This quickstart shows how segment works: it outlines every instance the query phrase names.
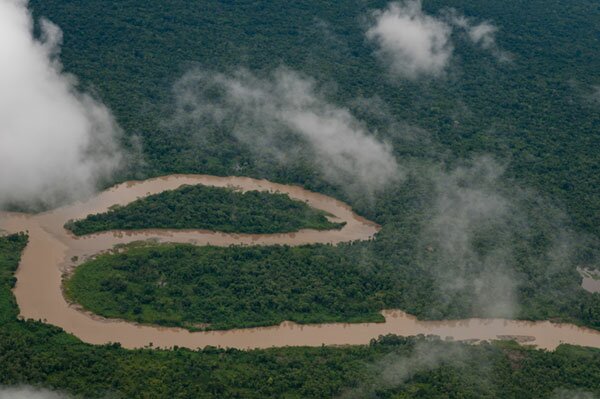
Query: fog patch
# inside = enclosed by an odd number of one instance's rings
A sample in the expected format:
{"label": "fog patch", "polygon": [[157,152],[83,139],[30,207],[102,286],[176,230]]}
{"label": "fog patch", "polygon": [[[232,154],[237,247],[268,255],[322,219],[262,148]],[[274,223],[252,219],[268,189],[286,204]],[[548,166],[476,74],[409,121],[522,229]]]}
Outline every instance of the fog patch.
{"label": "fog patch", "polygon": [[377,137],[376,132],[371,132],[363,122],[355,117],[349,109],[330,103],[313,80],[288,69],[280,68],[266,78],[260,78],[246,70],[239,70],[231,74],[213,73],[197,70],[187,73],[175,86],[176,109],[174,121],[192,128],[200,135],[210,130],[233,132],[234,136],[259,156],[271,158],[282,164],[292,163],[302,159],[316,165],[325,180],[350,192],[359,192],[372,195],[391,182],[401,179],[403,174],[393,155],[391,146]]}
{"label": "fog patch", "polygon": [[494,36],[497,30],[496,27],[487,22],[484,22],[477,25],[473,25],[469,26],[467,31],[471,40],[475,43],[481,45],[484,49],[489,49],[496,46],[495,38]]}
{"label": "fog patch", "polygon": [[375,23],[366,31],[366,37],[378,46],[376,53],[389,67],[390,72],[394,75],[411,79],[415,79],[424,76],[438,76],[442,74],[450,59],[453,51],[453,46],[450,39],[452,31],[451,26],[444,21],[423,13],[421,0],[410,0],[403,2],[391,2],[386,9],[375,11],[373,15]]}
{"label": "fog patch", "polygon": [[0,399],[67,399],[69,396],[57,392],[45,389],[40,389],[32,387],[26,387],[23,386],[19,387],[0,387]]}
{"label": "fog patch", "polygon": [[353,114],[361,120],[365,121],[370,125],[379,126],[385,137],[390,139],[394,143],[398,143],[398,147],[403,146],[407,146],[432,147],[432,140],[430,132],[417,126],[411,125],[403,121],[398,121],[389,105],[379,96],[375,96],[367,97],[358,96],[350,102],[349,106]]}
{"label": "fog patch", "polygon": [[584,261],[594,265],[598,256],[592,249],[598,246],[597,240],[572,230],[567,215],[538,193],[507,182],[503,177],[505,165],[488,156],[481,156],[451,168],[431,166],[426,174],[432,185],[432,190],[429,215],[424,219],[419,238],[418,262],[431,275],[440,295],[440,306],[430,309],[430,317],[459,318],[464,314],[488,318],[517,318],[522,316],[519,304],[522,284],[544,284],[544,294],[552,298],[553,281],[562,282],[574,265]]}
{"label": "fog patch", "polygon": [[434,277],[440,291],[449,307],[459,306],[466,301],[472,308],[472,313],[489,317],[514,317],[517,306],[516,292],[517,280],[511,269],[514,255],[504,236],[510,234],[517,210],[508,198],[497,190],[496,186],[504,168],[489,157],[482,157],[465,166],[461,166],[449,171],[435,170],[431,171],[434,188],[434,199],[432,213],[432,218],[428,220],[422,231],[422,241],[426,246],[425,250],[426,256],[425,264]]}
{"label": "fog patch", "polygon": [[513,57],[512,54],[499,48],[496,41],[496,35],[499,29],[489,21],[485,21],[476,23],[472,19],[460,14],[453,9],[450,9],[445,12],[447,20],[456,27],[464,31],[471,42],[481,47],[482,49],[490,51],[499,61],[504,62],[511,61]]}
{"label": "fog patch", "polygon": [[[376,398],[380,392],[400,387],[416,375],[422,373],[436,369],[444,365],[459,367],[471,358],[463,345],[454,343],[444,343],[437,341],[418,341],[410,353],[405,354],[391,353],[372,363],[368,364],[367,368],[375,378],[362,384],[356,388],[343,392],[339,397],[344,399],[365,398]],[[488,366],[482,361],[479,365],[480,376],[482,376],[488,372]],[[479,381],[484,383],[484,377]]]}
{"label": "fog patch", "polygon": [[575,390],[559,389],[555,391],[551,397],[551,399],[598,399],[599,397],[593,393],[580,390]]}
{"label": "fog patch", "polygon": [[39,24],[41,34],[38,39],[33,36],[33,19],[27,8],[27,2],[19,0],[2,0],[0,4],[0,107],[0,207],[9,204],[24,206],[40,205],[49,206],[86,195],[94,190],[97,184],[109,178],[123,164],[123,154],[118,143],[121,132],[109,110],[100,102],[89,94],[79,91],[75,77],[64,72],[59,58],[62,35],[60,28],[48,20],[42,19]]}

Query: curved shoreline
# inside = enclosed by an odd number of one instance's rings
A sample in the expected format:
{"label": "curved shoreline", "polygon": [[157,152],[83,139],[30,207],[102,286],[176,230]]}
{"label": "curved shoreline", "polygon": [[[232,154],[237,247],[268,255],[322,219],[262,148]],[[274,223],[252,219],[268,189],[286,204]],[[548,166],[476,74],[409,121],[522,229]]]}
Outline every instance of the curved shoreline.
{"label": "curved shoreline", "polygon": [[[353,213],[348,205],[327,196],[309,191],[297,186],[284,185],[245,177],[221,177],[202,175],[172,175],[152,179],[122,183],[87,200],[36,215],[0,213],[0,228],[10,232],[29,231],[29,243],[25,249],[16,274],[17,284],[13,290],[20,310],[20,317],[27,319],[38,319],[57,326],[91,344],[119,343],[126,348],[179,346],[194,349],[209,346],[216,346],[246,349],[282,346],[309,346],[366,344],[372,339],[384,334],[411,335],[424,334],[473,341],[511,338],[546,349],[553,349],[561,343],[567,343],[600,348],[600,332],[574,325],[497,319],[472,319],[452,321],[421,321],[399,310],[383,310],[386,323],[329,323],[304,325],[288,322],[276,326],[218,331],[191,332],[184,329],[141,325],[123,320],[107,319],[81,311],[79,307],[69,305],[62,294],[62,274],[75,267],[73,259],[82,259],[111,248],[115,245],[151,239],[161,242],[179,242],[200,245],[269,245],[278,244],[297,245],[317,243],[337,244],[342,242],[372,239],[379,230],[379,226]],[[105,211],[114,204],[124,205],[140,197],[174,189],[185,184],[203,184],[218,187],[233,187],[243,191],[256,190],[286,193],[292,198],[307,202],[311,206],[329,213],[347,224],[339,230],[302,230],[292,233],[268,234],[236,234],[194,230],[162,230],[114,231],[76,237],[62,228],[66,221]]]}

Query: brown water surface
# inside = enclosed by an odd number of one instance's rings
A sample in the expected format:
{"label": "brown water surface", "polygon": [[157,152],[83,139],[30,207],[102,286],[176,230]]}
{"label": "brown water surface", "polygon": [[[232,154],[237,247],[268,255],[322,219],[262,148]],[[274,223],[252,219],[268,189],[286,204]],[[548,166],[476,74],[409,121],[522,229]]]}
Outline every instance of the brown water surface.
{"label": "brown water surface", "polygon": [[584,268],[578,268],[578,271],[582,277],[582,285],[581,283],[582,288],[589,292],[594,293],[600,293],[600,271]]}
{"label": "brown water surface", "polygon": [[[350,241],[371,239],[379,231],[379,226],[353,213],[349,206],[332,198],[297,187],[243,177],[220,177],[201,175],[173,175],[164,177],[120,184],[87,200],[37,215],[0,213],[0,229],[10,232],[29,231],[29,240],[16,273],[17,281],[14,291],[22,318],[38,319],[57,326],[89,343],[98,344],[119,342],[125,348],[181,346],[194,349],[209,346],[233,347],[242,349],[284,346],[305,346],[366,344],[373,338],[387,334],[403,335],[432,334],[459,340],[477,341],[508,338],[552,350],[561,343],[567,343],[600,348],[600,332],[567,324],[496,319],[473,319],[454,321],[421,321],[399,310],[384,310],[385,323],[334,323],[307,325],[285,322],[277,326],[219,331],[193,332],[183,329],[141,325],[123,320],[107,319],[81,311],[79,307],[68,304],[61,291],[62,275],[75,266],[73,259],[81,260],[117,245],[142,240],[150,240],[224,246],[245,244],[252,245],[329,243],[334,244]],[[111,231],[77,238],[62,228],[66,220],[84,218],[89,214],[103,212],[115,204],[124,205],[138,198],[176,188],[184,184],[201,184],[218,187],[233,187],[243,191],[258,190],[286,193],[292,198],[305,201],[312,207],[329,212],[338,221],[347,222],[340,230],[317,231],[305,229],[294,233],[274,234],[233,234],[194,230],[165,230]]]}

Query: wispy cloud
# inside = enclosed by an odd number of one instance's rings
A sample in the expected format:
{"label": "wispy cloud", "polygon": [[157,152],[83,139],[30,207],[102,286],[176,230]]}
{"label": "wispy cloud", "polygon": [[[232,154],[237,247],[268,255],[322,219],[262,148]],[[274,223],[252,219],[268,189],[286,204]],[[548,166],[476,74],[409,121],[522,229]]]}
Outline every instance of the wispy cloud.
{"label": "wispy cloud", "polygon": [[[345,391],[340,395],[340,399],[377,398],[377,393],[399,387],[418,374],[433,370],[443,365],[457,366],[463,364],[469,355],[464,345],[455,343],[444,343],[440,341],[434,340],[430,341],[419,341],[406,353],[391,353],[376,361],[367,365],[365,370],[375,377],[371,380],[365,382],[353,389]],[[485,378],[488,371],[486,363],[481,362],[479,371],[481,376],[480,383],[486,383]]]}
{"label": "wispy cloud", "polygon": [[487,157],[482,157],[465,166],[461,166],[449,171],[435,170],[432,174],[435,194],[431,218],[424,227],[422,233],[422,241],[428,246],[427,251],[431,253],[426,262],[448,307],[461,306],[466,294],[473,313],[490,317],[514,317],[517,307],[516,291],[518,283],[511,268],[514,258],[513,249],[504,237],[510,230],[513,217],[519,217],[514,203],[496,188],[504,168],[492,159]]}
{"label": "wispy cloud", "polygon": [[366,33],[367,38],[376,43],[378,47],[377,54],[389,67],[392,74],[413,79],[423,76],[438,76],[443,73],[452,55],[453,47],[450,38],[452,31],[451,26],[441,20],[428,15],[423,12],[420,0],[414,0],[401,3],[392,3],[384,10],[374,12],[374,23]]}
{"label": "wispy cloud", "polygon": [[350,191],[359,191],[371,194],[403,176],[389,145],[382,141],[347,109],[333,104],[319,90],[315,81],[288,69],[280,68],[267,78],[260,78],[245,70],[240,70],[232,74],[212,73],[197,70],[189,72],[175,86],[177,109],[175,120],[178,124],[191,122],[200,135],[207,128],[231,130],[237,139],[262,156],[268,156],[284,164],[304,156],[318,166],[323,178]]}
{"label": "wispy cloud", "polygon": [[500,62],[509,62],[514,56],[508,52],[501,49],[496,42],[496,35],[499,29],[489,21],[485,21],[477,23],[472,19],[458,13],[454,9],[446,10],[446,19],[456,27],[464,31],[471,42],[485,50],[490,51]]}
{"label": "wispy cloud", "polygon": [[420,238],[420,262],[434,279],[443,305],[432,310],[431,315],[458,317],[464,312],[481,317],[494,317],[513,318],[521,316],[521,288],[545,282],[544,295],[550,296],[555,287],[550,281],[562,282],[560,275],[566,273],[584,256],[591,263],[597,263],[597,253],[591,248],[598,248],[598,240],[572,230],[567,216],[548,199],[531,189],[508,184],[504,177],[505,165],[488,156],[480,156],[452,168],[440,166],[430,168],[426,174],[433,187],[430,213],[422,226]]}
{"label": "wispy cloud", "polygon": [[24,386],[20,386],[16,387],[0,387],[0,399],[67,399],[69,396],[45,389],[41,389],[32,387]]}
{"label": "wispy cloud", "polygon": [[554,393],[551,399],[598,399],[598,396],[590,392],[579,390],[558,389]]}

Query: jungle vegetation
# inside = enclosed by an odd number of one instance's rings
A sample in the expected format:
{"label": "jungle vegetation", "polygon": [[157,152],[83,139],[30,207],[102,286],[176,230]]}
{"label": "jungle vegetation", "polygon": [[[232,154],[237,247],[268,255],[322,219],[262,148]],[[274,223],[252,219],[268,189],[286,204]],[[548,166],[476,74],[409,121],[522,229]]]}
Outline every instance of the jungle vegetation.
{"label": "jungle vegetation", "polygon": [[[391,281],[403,280],[399,303],[408,313],[434,318],[476,316],[468,287],[442,299],[436,270],[470,274],[482,263],[463,266],[445,257],[425,228],[431,224],[435,193],[428,166],[436,165],[443,173],[482,155],[493,156],[505,169],[494,186],[507,198],[519,198],[521,192],[534,193],[522,201],[523,215],[515,223],[488,231],[475,250],[480,258],[492,257],[500,251],[511,252],[504,268],[518,281],[519,317],[565,319],[592,326],[598,326],[599,297],[581,292],[576,266],[597,266],[600,244],[600,172],[599,167],[600,113],[591,95],[600,65],[596,26],[600,26],[600,11],[595,0],[567,2],[545,0],[498,2],[487,0],[430,0],[423,3],[424,11],[437,16],[449,7],[477,21],[488,20],[498,27],[497,46],[512,55],[510,62],[501,62],[459,35],[454,36],[454,59],[445,76],[432,82],[389,79],[384,65],[374,55],[375,47],[364,38],[364,17],[387,5],[387,1],[350,1],[331,3],[303,0],[281,5],[247,1],[204,1],[200,3],[177,0],[158,5],[126,0],[113,4],[92,0],[85,3],[31,0],[30,5],[36,15],[49,18],[65,30],[61,58],[66,70],[78,76],[82,87],[91,89],[112,109],[128,136],[142,139],[144,163],[118,178],[139,178],[175,173],[201,173],[221,175],[243,175],[296,184],[346,201],[359,213],[383,226],[375,241],[329,249],[347,258],[364,259],[387,274]],[[314,163],[301,158],[285,165],[253,151],[229,130],[174,124],[174,85],[186,71],[195,68],[210,72],[225,72],[245,68],[262,78],[281,65],[301,72],[327,87],[328,100],[355,113],[376,136],[389,142],[399,163],[415,166],[403,182],[392,184],[371,198],[327,181]],[[378,106],[375,114],[361,105],[367,102]],[[576,233],[571,238],[560,238],[563,231]],[[564,210],[566,217],[553,217]]]}
{"label": "jungle vegetation", "polygon": [[[135,0],[125,0],[109,4],[100,0],[87,1],[31,0],[29,5],[36,17],[46,16],[64,30],[61,58],[66,70],[78,76],[81,86],[90,88],[108,105],[127,134],[142,138],[145,166],[130,172],[138,177],[190,172],[223,175],[244,175],[300,184],[317,191],[334,192],[339,198],[348,195],[323,180],[313,164],[280,165],[273,160],[260,159],[227,131],[204,132],[202,137],[187,126],[182,130],[167,122],[172,118],[174,83],[191,67],[219,73],[243,67],[266,77],[272,70],[283,65],[315,78],[318,82],[333,83],[337,90],[330,90],[331,101],[357,112],[356,99],[381,99],[381,111],[406,126],[402,130],[389,127],[389,119],[358,112],[369,127],[391,143],[398,158],[451,163],[488,153],[508,163],[505,179],[535,189],[563,205],[578,228],[600,235],[600,170],[598,155],[600,112],[591,95],[600,82],[596,72],[600,69],[598,34],[600,14],[596,0],[569,2],[546,0],[496,2],[492,0],[424,0],[423,11],[436,16],[449,7],[477,21],[489,21],[500,29],[496,37],[498,47],[512,55],[512,62],[502,62],[460,37],[454,37],[455,60],[446,77],[432,82],[387,79],[386,70],[373,54],[375,47],[364,38],[364,18],[387,5],[387,0],[328,2],[304,0],[280,4],[243,0],[194,2],[174,0],[158,5]],[[394,187],[377,206],[386,212],[375,221],[392,223],[397,219],[387,215],[403,205],[403,197],[393,201]],[[406,140],[404,132],[416,130],[417,140]]]}
{"label": "jungle vegetation", "polygon": [[[563,394],[587,393],[593,395],[600,394],[600,354],[598,350],[562,345],[554,352],[535,350],[509,343],[484,344],[473,346],[423,337],[381,337],[364,346],[280,348],[244,351],[212,348],[194,351],[180,348],[169,350],[151,349],[125,350],[117,344],[98,346],[86,344],[58,328],[37,321],[17,319],[18,309],[10,288],[16,283],[13,274],[17,267],[21,251],[27,242],[27,236],[23,234],[0,238],[0,385],[20,386],[24,384],[53,389],[79,397],[94,398],[246,398],[287,397],[291,398],[362,397],[395,398],[402,397],[453,398],[537,398]],[[412,371],[402,379],[381,377],[386,369],[400,370],[408,364]]]}
{"label": "jungle vegetation", "polygon": [[388,304],[398,302],[399,282],[387,279],[385,274],[369,268],[362,269],[352,266],[352,261],[325,247],[308,246],[296,247],[279,246],[259,247],[198,247],[190,245],[163,245],[157,246],[138,246],[116,255],[101,255],[77,268],[73,276],[65,281],[65,291],[69,299],[102,316],[127,319],[144,323],[192,328],[205,323],[212,329],[274,325],[286,320],[304,323],[347,321],[384,321],[378,312]]}
{"label": "jungle vegetation", "polygon": [[[474,251],[483,256],[511,248],[507,268],[517,281],[518,318],[561,319],[599,328],[600,296],[580,289],[576,266],[596,264],[600,226],[600,114],[592,89],[598,85],[600,11],[597,0],[559,1],[428,0],[422,5],[427,13],[437,15],[446,7],[498,26],[497,45],[512,55],[512,62],[501,62],[460,37],[455,37],[455,58],[446,76],[433,82],[388,79],[383,65],[373,55],[375,48],[364,38],[365,17],[387,5],[387,0],[327,2],[311,0],[277,3],[242,0],[194,2],[175,0],[158,4],[131,0],[115,2],[89,1],[30,0],[35,15],[49,18],[65,31],[61,57],[66,70],[79,77],[81,87],[92,90],[109,106],[126,133],[126,144],[133,137],[142,138],[144,163],[118,176],[119,180],[177,173],[243,175],[296,184],[346,200],[358,212],[383,226],[376,240],[307,250],[338,260],[352,279],[374,280],[371,268],[399,288],[391,304],[423,318],[466,317],[478,314],[468,286],[447,297],[440,287],[436,269],[468,274],[477,272],[478,264],[460,265],[447,261],[423,228],[430,225],[434,203],[430,179],[417,169],[403,181],[368,199],[326,180],[315,165],[301,159],[289,165],[256,154],[229,131],[198,129],[173,124],[174,83],[190,68],[222,73],[243,67],[264,78],[281,65],[302,72],[328,87],[328,100],[352,111],[377,135],[392,145],[397,159],[404,164],[437,165],[444,171],[487,153],[507,166],[496,186],[512,199],[516,188],[535,193],[523,206],[527,229],[511,224],[482,235]],[[384,340],[364,348],[285,348],[267,351],[123,351],[120,347],[90,347],[54,328],[35,322],[11,321],[0,325],[0,383],[37,383],[93,397],[114,391],[124,396],[306,397],[333,396],[366,379],[367,363],[412,346],[401,339]],[[550,397],[560,387],[598,392],[598,352],[563,346],[555,354],[519,348],[516,352],[493,345],[467,348],[472,358],[489,355],[493,383],[478,378],[482,363],[461,368],[443,367],[416,373],[402,387],[377,392],[378,397]],[[364,101],[382,105],[375,114],[362,109]],[[561,239],[560,231],[576,232],[582,239]],[[565,211],[566,218],[552,221],[557,208]],[[7,289],[1,296],[8,305],[12,297]],[[6,305],[11,315],[16,315],[16,308]],[[5,273],[7,285],[13,275]]]}
{"label": "jungle vegetation", "polygon": [[[278,324],[286,319],[300,323],[384,321],[379,311],[386,309],[403,309],[422,318],[439,318],[440,313],[456,319],[467,313],[487,317],[464,296],[476,290],[468,286],[449,303],[444,303],[445,297],[435,297],[435,283],[427,276],[415,275],[411,270],[381,262],[364,251],[364,244],[355,243],[341,246],[322,245],[290,246],[231,246],[227,248],[184,244],[134,245],[114,253],[102,254],[76,268],[74,274],[65,281],[65,291],[69,299],[102,316],[126,319],[143,323],[196,328],[224,329]],[[528,319],[551,319],[586,325],[600,329],[600,308],[598,304],[598,293],[592,294],[581,289],[567,270],[553,276],[552,285],[543,274],[534,282],[523,286],[519,292],[520,309],[517,317]],[[552,298],[560,288],[566,292],[559,300]]]}
{"label": "jungle vegetation", "polygon": [[280,233],[297,231],[301,229],[315,229],[320,230],[341,228],[342,224],[329,222],[325,212],[315,209],[300,201],[293,200],[286,194],[251,191],[242,193],[233,189],[196,185],[182,187],[142,198],[124,206],[114,207],[107,212],[88,216],[84,219],[68,222],[65,227],[77,235],[81,235],[110,230],[126,230],[160,228],[171,229],[204,229],[224,232],[247,233]]}

